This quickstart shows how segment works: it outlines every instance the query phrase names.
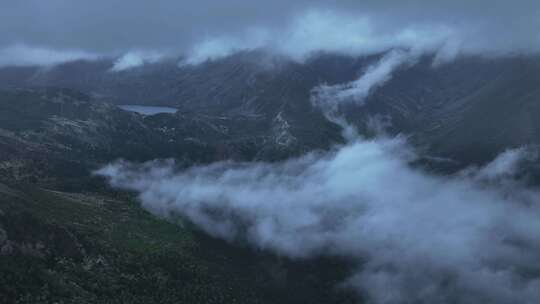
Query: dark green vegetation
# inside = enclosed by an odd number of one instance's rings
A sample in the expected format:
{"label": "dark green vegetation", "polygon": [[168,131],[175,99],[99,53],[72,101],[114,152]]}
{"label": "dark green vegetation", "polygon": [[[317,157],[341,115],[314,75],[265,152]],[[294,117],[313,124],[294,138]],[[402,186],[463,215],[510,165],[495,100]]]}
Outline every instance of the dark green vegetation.
{"label": "dark green vegetation", "polygon": [[277,303],[296,303],[304,301],[311,303],[342,303],[353,298],[344,291],[334,289],[340,278],[339,273],[345,274],[344,264],[330,261],[293,262],[257,253],[207,237],[186,226],[159,220],[141,209],[127,194],[110,194],[106,196],[94,194],[76,194],[25,187],[17,189],[0,184],[0,303]]}

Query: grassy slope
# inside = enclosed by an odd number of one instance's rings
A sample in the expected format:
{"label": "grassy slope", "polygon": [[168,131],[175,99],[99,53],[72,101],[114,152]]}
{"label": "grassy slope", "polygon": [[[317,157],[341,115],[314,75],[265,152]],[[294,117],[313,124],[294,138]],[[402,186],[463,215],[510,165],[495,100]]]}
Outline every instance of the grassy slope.
{"label": "grassy slope", "polygon": [[343,264],[330,261],[293,262],[234,246],[206,237],[192,229],[157,219],[140,208],[136,202],[123,193],[108,197],[98,195],[65,193],[25,187],[15,190],[0,184],[0,247],[2,251],[0,258],[0,303],[232,303],[347,303],[353,300],[352,296],[334,288],[346,271]]}

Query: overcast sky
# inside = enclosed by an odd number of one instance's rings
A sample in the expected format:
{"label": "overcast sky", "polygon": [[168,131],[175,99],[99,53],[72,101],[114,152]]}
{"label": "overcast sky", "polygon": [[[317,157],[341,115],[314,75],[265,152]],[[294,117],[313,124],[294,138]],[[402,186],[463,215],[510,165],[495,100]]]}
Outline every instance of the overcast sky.
{"label": "overcast sky", "polygon": [[[320,50],[357,54],[371,53],[394,47],[416,48],[420,51],[440,51],[442,56],[451,57],[461,52],[498,54],[512,52],[536,51],[540,49],[540,3],[534,0],[496,1],[479,0],[473,1],[456,0],[426,1],[369,0],[365,1],[279,0],[270,1],[250,0],[230,0],[226,1],[204,0],[193,1],[99,0],[88,1],[76,0],[2,0],[0,4],[0,47],[7,62],[5,54],[20,54],[11,59],[14,63],[25,60],[24,52],[35,56],[36,51],[51,56],[51,52],[61,53],[51,57],[57,61],[67,52],[66,58],[111,55],[123,55],[132,51],[143,57],[148,53],[153,59],[158,54],[189,54],[193,63],[209,58],[227,55],[239,49],[263,47],[300,59],[312,52]],[[14,48],[27,48],[22,52],[13,52]],[[48,60],[40,58],[39,62]]]}

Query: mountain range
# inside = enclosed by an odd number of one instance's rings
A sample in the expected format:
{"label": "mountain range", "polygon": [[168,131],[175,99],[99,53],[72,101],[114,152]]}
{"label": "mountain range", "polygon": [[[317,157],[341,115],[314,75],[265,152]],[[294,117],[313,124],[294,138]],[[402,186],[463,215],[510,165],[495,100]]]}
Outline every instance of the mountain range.
{"label": "mountain range", "polygon": [[[0,301],[28,303],[47,303],[51,301],[86,303],[108,299],[112,303],[121,303],[123,295],[115,293],[119,290],[144,293],[139,303],[164,303],[163,293],[170,293],[169,302],[180,301],[212,303],[271,303],[279,298],[284,303],[299,303],[309,295],[310,303],[349,303],[353,297],[346,292],[327,287],[340,281],[344,275],[343,261],[297,262],[256,252],[205,236],[188,223],[180,224],[156,219],[138,207],[132,193],[114,190],[91,172],[118,158],[141,163],[158,159],[174,159],[176,166],[183,168],[219,161],[255,161],[278,162],[291,157],[328,150],[345,143],[341,126],[328,119],[326,113],[312,102],[314,89],[322,85],[331,86],[353,82],[385,55],[354,57],[322,53],[301,62],[259,51],[247,51],[197,65],[179,65],[177,60],[165,60],[122,71],[112,71],[115,60],[75,61],[47,67],[0,67],[0,194],[0,271],[6,274],[0,283]],[[341,114],[366,137],[403,135],[420,152],[422,166],[452,174],[468,166],[485,164],[505,150],[524,146],[535,148],[540,142],[540,56],[520,55],[493,58],[465,56],[448,63],[434,64],[433,56],[425,55],[408,64],[399,65],[383,84],[373,88],[363,102],[342,105]],[[177,108],[178,112],[148,115],[122,110],[119,105],[167,106]],[[337,269],[335,273],[320,275],[326,269]],[[532,163],[529,170],[535,173],[539,165]],[[181,272],[169,271],[174,266]],[[243,268],[237,275],[231,272]]]}

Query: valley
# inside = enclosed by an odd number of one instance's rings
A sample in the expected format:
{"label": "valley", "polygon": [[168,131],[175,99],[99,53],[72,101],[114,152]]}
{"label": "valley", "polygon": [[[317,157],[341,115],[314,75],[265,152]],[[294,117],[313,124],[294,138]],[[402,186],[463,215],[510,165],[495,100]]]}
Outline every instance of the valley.
{"label": "valley", "polygon": [[[242,241],[229,242],[207,235],[184,217],[160,218],[144,209],[136,193],[112,188],[105,179],[94,174],[95,170],[120,159],[137,163],[172,160],[176,171],[218,162],[275,163],[310,153],[323,154],[347,143],[340,126],[326,119],[324,112],[312,104],[313,89],[319,85],[351,82],[380,56],[357,58],[323,55],[301,64],[270,57],[265,53],[249,52],[182,70],[163,62],[115,74],[106,72],[110,64],[102,61],[66,63],[46,71],[0,69],[0,80],[16,74],[18,78],[2,82],[4,87],[0,92],[0,268],[2,274],[0,302],[13,303],[290,303],[356,303],[363,295],[338,286],[351,275],[351,265],[359,262],[335,257],[296,259],[259,250]],[[344,104],[338,110],[366,138],[405,136],[420,156],[412,165],[427,171],[450,175],[472,166],[483,166],[505,150],[526,146],[534,148],[540,141],[540,126],[535,118],[540,114],[540,61],[537,57],[497,59],[466,58],[449,65],[432,67],[427,56],[411,66],[397,69],[390,80],[370,94],[362,105]],[[537,162],[532,161],[527,169],[530,183],[536,186],[539,170]],[[274,67],[260,66],[257,61],[272,60]],[[125,107],[125,99],[139,102]]]}

